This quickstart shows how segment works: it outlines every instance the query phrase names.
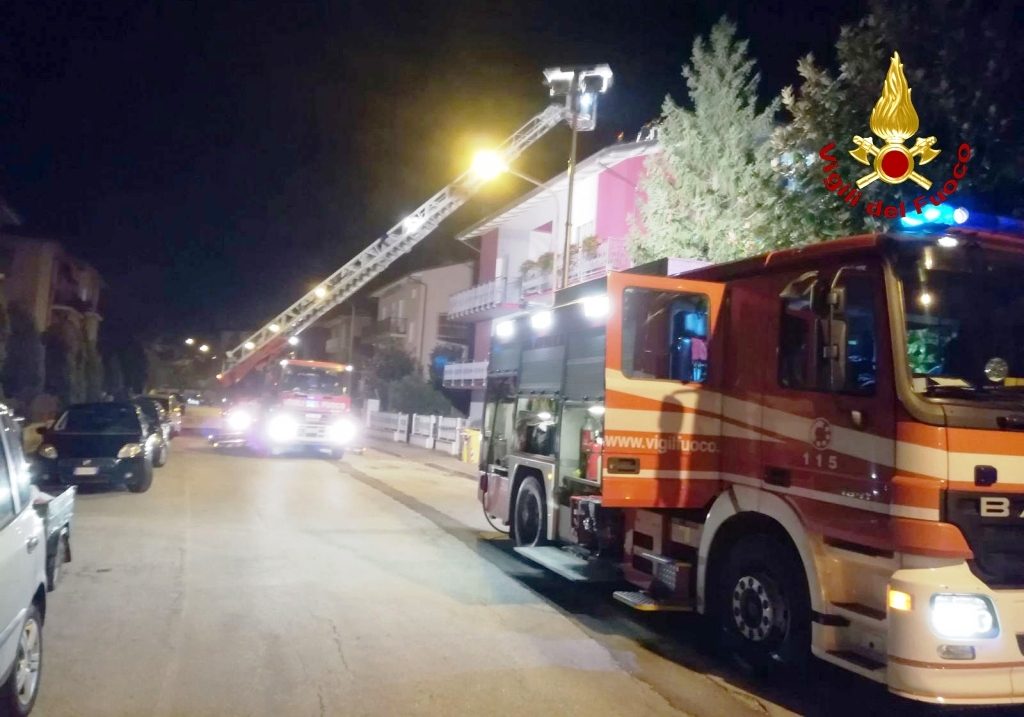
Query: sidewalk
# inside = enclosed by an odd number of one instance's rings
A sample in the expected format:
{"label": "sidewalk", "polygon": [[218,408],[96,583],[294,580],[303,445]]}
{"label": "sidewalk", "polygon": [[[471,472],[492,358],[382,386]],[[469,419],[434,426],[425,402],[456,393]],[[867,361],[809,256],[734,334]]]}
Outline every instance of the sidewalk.
{"label": "sidewalk", "polygon": [[463,462],[447,454],[399,442],[394,442],[370,437],[366,437],[365,442],[367,448],[386,454],[423,464],[442,471],[452,474],[457,477],[465,478],[476,481],[478,477],[478,469],[476,465]]}

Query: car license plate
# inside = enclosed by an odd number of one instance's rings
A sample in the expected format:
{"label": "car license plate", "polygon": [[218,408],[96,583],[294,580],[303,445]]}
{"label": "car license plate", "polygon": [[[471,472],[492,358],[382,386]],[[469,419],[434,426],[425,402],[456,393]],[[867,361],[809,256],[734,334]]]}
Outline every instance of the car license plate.
{"label": "car license plate", "polygon": [[94,466],[91,467],[87,466],[83,466],[74,468],[74,475],[97,475],[99,472],[99,468]]}

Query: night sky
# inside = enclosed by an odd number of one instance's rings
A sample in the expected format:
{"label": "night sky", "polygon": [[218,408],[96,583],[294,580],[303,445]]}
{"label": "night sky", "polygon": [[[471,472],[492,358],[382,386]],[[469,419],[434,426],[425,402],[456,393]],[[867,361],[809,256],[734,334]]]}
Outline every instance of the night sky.
{"label": "night sky", "polygon": [[[829,61],[839,27],[862,16],[862,2],[685,2],[465,1],[428,2],[303,0],[163,0],[80,2],[69,0],[7,0],[0,25],[0,191],[33,225],[65,238],[73,252],[100,267],[109,285],[105,306],[108,325],[122,331],[197,332],[218,328],[256,328],[465,169],[473,150],[501,140],[547,103],[540,70],[558,64],[608,62],[615,72],[615,87],[602,104],[599,130],[583,140],[584,153],[611,142],[621,129],[629,137],[658,113],[665,94],[685,95],[680,71],[695,38],[725,13],[737,22],[759,64],[765,98],[796,82],[795,61],[807,51]],[[405,260],[404,268],[460,255],[451,235],[527,187],[510,177],[489,188]],[[560,127],[525,155],[520,168],[546,178],[564,167],[568,130]]]}

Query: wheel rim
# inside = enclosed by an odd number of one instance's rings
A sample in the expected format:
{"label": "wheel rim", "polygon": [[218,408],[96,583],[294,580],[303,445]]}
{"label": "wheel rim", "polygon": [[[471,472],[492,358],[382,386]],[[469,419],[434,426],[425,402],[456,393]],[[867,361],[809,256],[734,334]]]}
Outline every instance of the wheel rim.
{"label": "wheel rim", "polygon": [[35,619],[30,618],[24,625],[19,641],[15,664],[16,684],[15,682],[17,700],[22,707],[26,707],[31,704],[38,687],[41,663],[41,644],[39,626]]}
{"label": "wheel rim", "polygon": [[789,624],[790,610],[786,596],[779,590],[775,581],[768,575],[745,575],[738,580],[732,591],[732,611],[733,625],[739,634],[751,642],[760,643],[776,640],[787,633]]}
{"label": "wheel rim", "polygon": [[540,512],[539,501],[533,491],[526,490],[521,493],[522,498],[517,503],[517,535],[522,543],[529,544],[535,543],[539,534],[540,526]]}

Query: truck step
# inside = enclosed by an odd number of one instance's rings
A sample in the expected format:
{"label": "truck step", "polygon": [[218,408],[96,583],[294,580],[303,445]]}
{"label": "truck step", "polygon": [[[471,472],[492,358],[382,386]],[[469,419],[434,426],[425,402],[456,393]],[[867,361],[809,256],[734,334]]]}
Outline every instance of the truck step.
{"label": "truck step", "polygon": [[621,574],[618,568],[614,565],[596,560],[587,560],[559,547],[553,546],[543,546],[539,547],[516,547],[513,551],[529,560],[542,566],[568,580],[576,582],[617,582],[621,580]]}
{"label": "truck step", "polygon": [[659,611],[689,612],[693,610],[693,602],[685,601],[670,601],[657,599],[646,592],[636,591],[615,591],[612,596],[617,600],[637,610],[649,612]]}

